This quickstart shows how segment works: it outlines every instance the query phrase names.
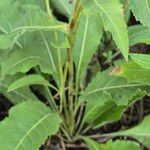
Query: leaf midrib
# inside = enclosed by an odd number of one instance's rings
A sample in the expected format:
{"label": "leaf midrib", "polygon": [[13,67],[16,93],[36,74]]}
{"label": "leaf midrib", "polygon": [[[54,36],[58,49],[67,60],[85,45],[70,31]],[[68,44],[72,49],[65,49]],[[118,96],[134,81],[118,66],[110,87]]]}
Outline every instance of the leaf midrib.
{"label": "leaf midrib", "polygon": [[84,55],[85,47],[86,40],[88,28],[89,17],[87,15],[85,25],[85,30],[84,31],[82,43],[80,56],[78,65],[77,78],[78,81],[78,76],[79,78],[81,68],[82,62],[83,59],[82,59]]}
{"label": "leaf midrib", "polygon": [[146,4],[147,8],[149,11],[147,11],[150,15],[150,6],[148,5],[148,1],[146,0]]}
{"label": "leaf midrib", "polygon": [[97,0],[93,0],[96,5],[102,10],[105,15],[106,13],[106,15],[110,21],[114,28],[120,40],[118,41],[120,41],[122,46],[124,49],[125,51],[126,49],[121,39],[123,38],[120,37],[120,33],[119,35],[118,31],[115,26],[111,20],[112,19],[108,16],[110,15],[107,15],[107,12],[95,1]]}
{"label": "leaf midrib", "polygon": [[6,73],[10,71],[8,70],[10,70],[14,67],[23,62],[29,59],[33,60],[31,59],[36,58],[41,60],[46,64],[47,64],[44,60],[37,56],[30,56],[28,57],[27,57],[18,61],[7,69],[6,72]]}
{"label": "leaf midrib", "polygon": [[[29,97],[27,97],[27,96],[20,93],[19,91],[15,90],[10,92],[11,93],[17,93],[15,94],[19,95],[24,98],[28,100],[29,99],[31,98]],[[7,86],[5,84],[1,83],[0,86],[2,86],[7,89]]]}
{"label": "leaf midrib", "polygon": [[15,148],[15,150],[18,150],[21,145],[27,136],[29,136],[32,131],[42,122],[50,116],[53,114],[48,113],[50,114],[48,114],[40,119],[37,123],[32,126],[28,131],[21,139]]}
{"label": "leaf midrib", "polygon": [[106,90],[114,89],[123,88],[134,87],[143,86],[147,86],[144,84],[129,84],[125,85],[120,85],[107,87],[101,88],[99,88],[88,93],[85,95],[87,96],[94,93]]}

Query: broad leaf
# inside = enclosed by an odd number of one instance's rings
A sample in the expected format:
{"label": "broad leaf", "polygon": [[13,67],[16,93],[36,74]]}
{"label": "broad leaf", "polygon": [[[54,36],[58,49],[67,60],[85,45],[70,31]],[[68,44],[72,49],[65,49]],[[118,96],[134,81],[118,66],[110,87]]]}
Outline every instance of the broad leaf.
{"label": "broad leaf", "polygon": [[150,85],[150,69],[145,69],[143,68],[139,65],[132,61],[133,62],[130,62],[123,64],[121,68],[121,72],[120,75],[128,79],[128,82],[133,83],[133,82],[140,83],[147,85]]}
{"label": "broad leaf", "polygon": [[59,30],[63,32],[65,31],[65,25],[61,23],[54,21],[53,23],[52,21],[48,19],[48,17],[47,13],[41,10],[40,7],[32,5],[22,5],[18,2],[15,2],[11,0],[7,0],[7,1],[2,0],[0,3],[0,21],[1,19],[0,25],[0,29],[3,34],[0,34],[0,48],[3,49],[12,48],[15,43],[19,46],[21,47],[20,43],[18,43],[18,39],[21,35],[26,33],[27,32],[32,32],[41,30],[46,31]]}
{"label": "broad leaf", "polygon": [[133,97],[133,99],[126,105],[128,106],[118,106],[114,101],[110,100],[109,100],[102,105],[96,106],[98,105],[92,105],[91,103],[87,103],[86,106],[85,116],[83,121],[89,123],[93,128],[97,128],[107,123],[118,121],[121,117],[124,111],[134,102],[140,98],[146,95],[147,93],[144,92],[139,90],[137,95]]}
{"label": "broad leaf", "polygon": [[20,88],[21,89],[14,90],[10,92],[8,92],[8,87],[15,81],[19,78],[20,78],[24,75],[18,74],[17,75],[11,76],[10,75],[6,76],[3,80],[0,80],[0,93],[4,95],[7,98],[14,104],[17,104],[21,102],[26,101],[30,99],[34,100],[38,100],[38,98],[35,98],[37,97],[33,94],[28,86]]}
{"label": "broad leaf", "polygon": [[97,13],[101,15],[104,25],[104,27],[106,31],[110,31],[112,34],[113,38],[126,60],[128,60],[128,38],[126,24],[124,19],[122,6],[119,0],[100,0],[102,1],[96,0],[92,0],[88,1],[86,0],[82,0],[83,5],[85,14],[97,14]]}
{"label": "broad leaf", "polygon": [[70,17],[74,8],[76,0],[50,0],[50,1],[52,5],[57,11],[63,15],[68,16],[66,17]]}
{"label": "broad leaf", "polygon": [[132,10],[137,20],[139,21],[144,25],[150,27],[150,18],[149,20],[150,12],[150,1],[148,0],[130,0],[130,7]]}
{"label": "broad leaf", "polygon": [[140,150],[140,146],[136,143],[131,141],[119,141],[119,140],[112,142],[113,141],[109,141],[105,144],[99,144],[93,140],[89,138],[83,138],[86,143],[88,146],[89,150],[127,150],[125,149],[134,150]]}
{"label": "broad leaf", "polygon": [[110,100],[107,102],[102,106],[94,106],[89,103],[88,102],[85,114],[84,122],[86,122],[93,126],[95,128],[96,126],[96,128],[101,126],[106,123],[116,121],[120,119],[122,115],[122,114],[126,107],[124,106],[117,106],[117,104],[113,101]]}
{"label": "broad leaf", "polygon": [[50,83],[41,76],[36,74],[31,74],[33,75],[28,75],[21,78],[12,83],[8,88],[8,92],[12,91],[25,86],[28,86],[36,84],[39,85],[50,86]]}
{"label": "broad leaf", "polygon": [[45,59],[39,56],[33,55],[26,51],[22,50],[17,50],[19,51],[15,51],[10,54],[6,59],[2,61],[1,65],[2,71],[1,69],[2,78],[9,74],[12,75],[16,74],[18,72],[23,73],[28,72],[31,68],[36,66],[39,65],[44,64],[45,66],[49,66],[45,60]]}
{"label": "broad leaf", "polygon": [[27,51],[30,55],[38,57],[39,57],[46,62],[41,62],[40,66],[40,70],[45,73],[53,74],[55,73],[56,75],[59,71],[59,62],[58,58],[62,59],[60,61],[60,62],[63,67],[64,62],[66,59],[66,48],[70,47],[67,39],[67,35],[64,33],[63,33],[56,31],[48,32],[44,32],[40,31],[42,32],[34,32],[34,34],[30,33],[31,34],[25,34],[19,39],[19,43],[21,43],[22,47],[23,50]]}
{"label": "broad leaf", "polygon": [[0,123],[0,134],[1,132],[0,141],[0,149],[7,150],[20,150],[24,149],[37,150],[44,143],[48,136],[50,136],[54,134],[58,131],[59,125],[61,120],[57,113],[51,111],[50,109],[40,102],[27,101],[20,104],[12,108],[9,113],[9,117]]}
{"label": "broad leaf", "polygon": [[150,30],[149,28],[142,25],[135,25],[133,26],[132,26],[128,28],[129,36],[129,42],[130,46],[137,45],[135,44],[143,43],[150,44]]}
{"label": "broad leaf", "polygon": [[100,17],[96,15],[97,16],[90,16],[82,14],[81,14],[79,18],[78,24],[77,26],[76,37],[73,50],[73,55],[77,70],[77,80],[79,80],[79,77],[82,78],[84,74],[85,75],[88,64],[92,56],[96,51],[100,42],[100,40],[102,37],[102,32],[103,34],[102,28],[102,24],[101,19]]}
{"label": "broad leaf", "polygon": [[124,136],[131,137],[136,139],[148,148],[150,148],[150,128],[149,124],[150,120],[150,115],[146,117],[145,117],[143,121],[138,125],[130,129],[129,129],[122,131],[121,131],[114,133],[107,134],[107,136]]}
{"label": "broad leaf", "polygon": [[142,54],[130,54],[130,56],[133,60],[135,62],[141,66],[141,67],[146,69],[150,69],[150,55]]}
{"label": "broad leaf", "polygon": [[94,105],[103,105],[106,101],[110,99],[114,100],[117,105],[127,105],[129,101],[130,100],[138,93],[139,89],[146,90],[146,87],[149,87],[144,84],[137,84],[135,83],[129,84],[125,78],[120,77],[111,75],[110,71],[105,71],[101,73],[98,73],[94,79],[92,81],[84,92],[82,92],[82,97],[81,95],[80,100],[84,100]]}

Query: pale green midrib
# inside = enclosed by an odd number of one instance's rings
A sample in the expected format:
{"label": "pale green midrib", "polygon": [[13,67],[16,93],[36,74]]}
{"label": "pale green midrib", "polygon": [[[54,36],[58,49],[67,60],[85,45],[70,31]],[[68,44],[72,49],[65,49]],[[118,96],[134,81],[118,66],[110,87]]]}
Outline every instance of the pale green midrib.
{"label": "pale green midrib", "polygon": [[65,4],[61,1],[63,0],[59,0],[59,1],[62,5],[64,9],[65,9],[69,16],[71,13],[71,11],[67,8],[69,7],[65,7]]}
{"label": "pale green midrib", "polygon": [[[32,97],[27,97],[27,96],[22,94],[16,90],[10,92],[15,93],[18,95],[19,95],[24,98],[28,100]],[[1,83],[0,85],[7,89],[7,86]]]}
{"label": "pale green midrib", "polygon": [[150,6],[148,5],[148,1],[146,0],[146,4],[148,11],[147,11],[150,15]]}
{"label": "pale green midrib", "polygon": [[[38,77],[42,77],[40,76],[34,75],[30,75],[28,78],[28,82],[26,79],[26,82],[24,82],[23,86],[21,85],[23,84],[16,84],[17,80],[15,83],[15,87],[13,83],[11,85],[8,89],[8,92],[15,90],[20,88],[24,86],[28,86],[36,84],[34,85],[39,85],[37,84],[42,85],[49,86],[50,85],[48,81],[42,81],[42,82],[40,81],[44,79]],[[32,82],[31,80],[32,78]]]}
{"label": "pale green midrib", "polygon": [[94,93],[101,91],[113,89],[122,88],[134,87],[143,86],[147,86],[144,84],[129,84],[131,85],[126,84],[128,85],[123,85],[113,86],[101,88],[94,90],[86,94],[86,96],[87,96]]}
{"label": "pale green midrib", "polygon": [[122,38],[121,38],[119,33],[118,32],[118,31],[115,26],[111,20],[111,18],[109,16],[108,14],[107,16],[107,12],[95,1],[97,0],[93,0],[98,7],[104,12],[105,15],[106,13],[106,15],[110,21],[112,25],[113,25],[115,30],[116,30],[116,34],[117,33],[119,38],[121,42],[121,44],[124,49],[125,51],[126,49],[123,43]]}
{"label": "pale green midrib", "polygon": [[37,56],[30,56],[28,57],[23,59],[19,61],[18,61],[7,69],[6,72],[6,73],[14,67],[19,64],[29,59],[37,58],[45,62],[43,63],[46,63],[44,60]]}
{"label": "pale green midrib", "polygon": [[48,43],[45,38],[42,32],[40,32],[40,34],[43,40],[48,53],[49,59],[51,61],[53,69],[54,69],[55,72],[56,70],[56,68],[54,60],[49,46]]}
{"label": "pale green midrib", "polygon": [[57,30],[61,29],[60,30],[65,28],[61,25],[56,25],[52,26],[46,25],[48,26],[24,26],[16,28],[11,32],[11,34],[16,33],[21,31],[30,30],[50,30],[59,29]]}
{"label": "pale green midrib", "polygon": [[81,51],[78,65],[77,76],[77,81],[78,79],[80,74],[82,61],[83,59],[85,47],[86,39],[88,28],[89,19],[88,16],[86,17],[85,28],[83,37]]}
{"label": "pale green midrib", "polygon": [[43,121],[52,115],[53,114],[48,113],[50,114],[48,114],[40,119],[37,123],[32,126],[28,131],[21,139],[17,145],[14,150],[18,150],[21,145],[26,137],[29,136],[30,133]]}

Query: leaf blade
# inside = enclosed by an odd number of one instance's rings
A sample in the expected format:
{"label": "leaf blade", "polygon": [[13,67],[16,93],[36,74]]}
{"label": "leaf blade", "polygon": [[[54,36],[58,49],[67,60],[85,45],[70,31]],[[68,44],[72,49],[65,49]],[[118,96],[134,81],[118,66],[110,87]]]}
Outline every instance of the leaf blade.
{"label": "leaf blade", "polygon": [[[8,126],[9,130],[6,131],[8,132],[0,132],[3,134],[3,138],[0,137],[0,148],[2,149],[11,150],[12,148],[16,150],[20,150],[24,147],[26,149],[30,148],[32,150],[38,149],[41,144],[45,141],[48,135],[51,135],[56,133],[59,127],[60,119],[57,113],[52,112],[52,111],[43,104],[40,102],[27,101],[20,104],[16,106],[10,110],[10,116],[2,122],[0,124],[0,131],[4,131]],[[35,141],[34,139],[34,145],[32,142],[33,138],[37,137],[39,138]],[[51,120],[56,125],[51,124],[49,120],[50,118]],[[8,135],[8,134],[12,136],[11,141]],[[49,126],[46,125],[49,124]],[[22,128],[19,127],[22,126]],[[26,119],[23,118],[25,117]]]}
{"label": "leaf blade", "polygon": [[37,84],[39,85],[50,86],[50,83],[41,76],[36,74],[31,74],[33,75],[28,75],[21,78],[12,83],[8,88],[8,92],[15,90],[21,87],[32,85]]}
{"label": "leaf blade", "polygon": [[128,60],[128,48],[129,50],[128,38],[127,29],[125,21],[123,17],[123,13],[122,6],[119,1],[119,0],[106,0],[101,1],[95,0],[89,1],[83,0],[83,4],[85,11],[85,13],[90,14],[100,14],[103,20],[105,30],[111,32],[115,42],[122,53],[125,59]]}

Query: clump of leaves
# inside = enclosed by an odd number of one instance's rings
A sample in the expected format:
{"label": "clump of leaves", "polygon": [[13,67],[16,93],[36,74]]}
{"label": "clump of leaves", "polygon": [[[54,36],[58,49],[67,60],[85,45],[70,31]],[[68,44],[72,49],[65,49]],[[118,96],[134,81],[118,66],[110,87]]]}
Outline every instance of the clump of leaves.
{"label": "clump of leaves", "polygon": [[[100,137],[109,137],[110,140],[105,144],[100,144],[92,139],[93,135],[86,134],[89,130],[98,128],[108,123],[119,120],[123,112],[138,99],[146,95],[150,95],[149,85],[150,87],[150,56],[145,54],[129,54],[129,47],[139,43],[143,43],[150,44],[150,23],[149,19],[150,13],[150,0],[78,0],[74,1],[60,0],[48,0],[42,1],[26,0],[0,0],[0,55],[0,92],[11,101],[14,105],[9,112],[9,116],[0,123],[0,149],[5,150],[19,150],[23,149],[36,150],[45,142],[47,138],[53,135],[57,136],[67,143],[72,143],[82,139],[91,150],[95,150],[104,149],[108,150],[121,149],[140,149],[139,143],[131,141],[111,141],[112,138],[118,136],[131,137],[142,143],[145,147],[150,148],[150,130],[149,126],[150,116],[146,116],[140,124],[132,128],[107,134],[97,135]],[[85,84],[86,72],[89,62],[98,49],[103,49],[105,41],[110,41],[110,44],[104,52],[107,59],[107,51],[110,56],[108,62],[111,62],[111,58],[121,53],[125,60],[117,62],[115,66],[111,67],[104,71],[95,70],[91,83]],[[142,24],[132,26],[128,28],[126,22],[128,22],[131,10],[135,16]],[[65,16],[69,19],[69,23],[59,21],[53,14],[53,9]],[[42,95],[41,99],[35,95],[34,90],[38,91]]]}

